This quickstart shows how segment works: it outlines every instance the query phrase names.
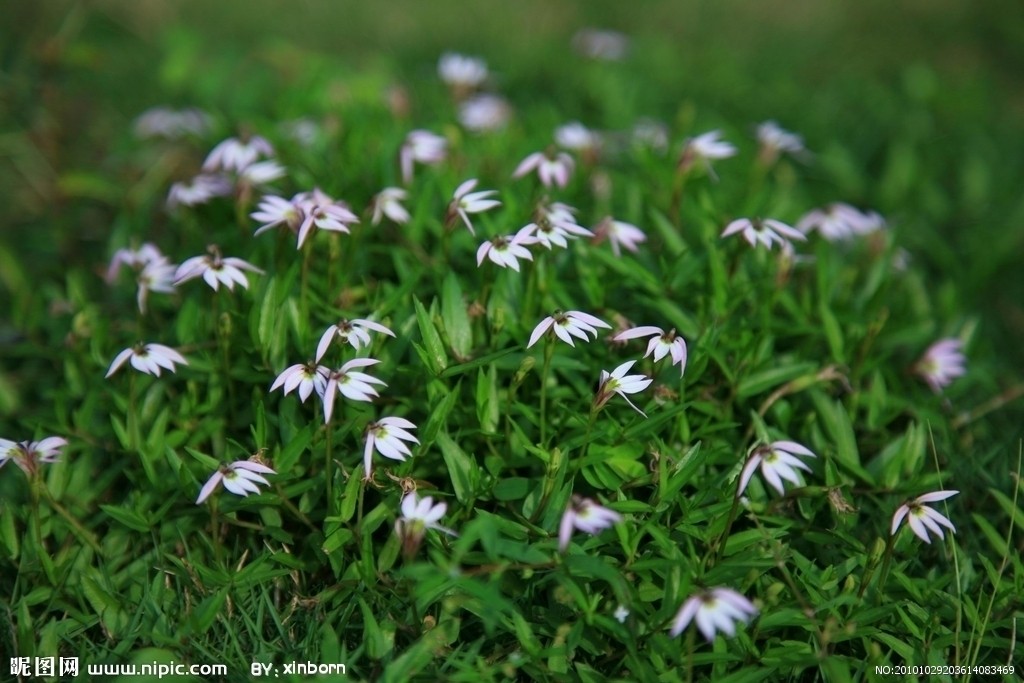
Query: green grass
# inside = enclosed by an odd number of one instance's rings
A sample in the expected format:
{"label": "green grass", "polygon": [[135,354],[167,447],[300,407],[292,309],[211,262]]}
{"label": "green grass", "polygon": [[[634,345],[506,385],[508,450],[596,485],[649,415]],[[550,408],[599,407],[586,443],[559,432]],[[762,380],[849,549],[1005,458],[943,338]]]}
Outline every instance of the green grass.
{"label": "green grass", "polygon": [[[784,3],[440,3],[303,5],[286,13],[274,4],[11,5],[1,10],[0,181],[7,209],[0,239],[0,439],[68,438],[61,460],[30,479],[11,463],[0,470],[0,666],[7,677],[9,657],[77,656],[85,664],[173,662],[228,665],[227,680],[248,680],[251,663],[342,663],[356,680],[881,680],[876,665],[1014,665],[1024,583],[1019,487],[1024,316],[1022,158],[1019,9],[993,6]],[[288,174],[273,185],[282,197],[318,186],[361,215],[350,236],[319,232],[298,252],[291,234],[253,235],[255,197],[166,211],[169,185],[193,176],[212,145],[242,130],[270,137]],[[388,383],[371,405],[339,397],[327,428],[316,395],[306,403],[268,390],[282,369],[310,358],[323,330],[340,317],[377,319],[395,331],[362,353],[382,361],[366,371]],[[686,370],[640,359],[634,368],[656,382],[634,397],[644,419],[616,396],[598,413],[591,406],[600,373],[643,355],[644,342],[525,345],[534,325],[557,308],[678,330],[689,346]],[[191,280],[139,313],[129,275],[108,286],[102,276],[115,249],[152,241],[177,264],[212,244],[267,271],[231,294]],[[635,255],[581,239],[553,252],[536,247],[519,274],[474,258],[481,241],[522,228],[543,195],[573,205],[587,228],[609,215],[643,228],[648,238]],[[719,234],[734,217],[759,215],[791,222],[832,200],[880,211],[886,230],[845,244],[813,237],[798,251],[814,259],[786,269],[777,256]],[[437,56],[448,49],[484,56],[516,115],[500,134],[467,133],[435,71]],[[574,119],[611,135],[598,163],[580,162],[565,191],[509,176],[523,157],[550,144],[554,127]],[[416,168],[406,226],[371,225],[365,207],[380,188],[402,184],[396,157],[407,132],[418,127],[445,135],[452,149],[444,165]],[[667,632],[682,603],[702,587],[727,586],[754,600],[760,615],[733,637],[706,642],[693,626],[674,639]],[[741,505],[734,504],[740,471],[751,447],[778,439],[795,440],[816,452],[804,481],[780,496],[756,473]],[[210,135],[169,142],[136,139],[131,122],[149,106],[199,106],[215,117]],[[951,518],[958,533],[926,546],[908,531],[889,537],[891,515],[907,499],[942,488],[961,493],[932,507]],[[363,483],[364,429],[383,415],[401,415],[418,425],[414,457],[402,463],[374,456],[375,479]],[[413,488],[448,504],[442,524],[460,532],[456,539],[433,530],[408,558],[394,529],[403,492]],[[259,495],[241,498],[220,489],[201,507],[193,502],[216,465],[258,453],[277,471]],[[937,396],[911,370],[929,344],[948,335],[964,340],[969,372]],[[688,178],[675,211],[676,161],[683,139],[718,127],[740,153]],[[594,536],[577,532],[567,553],[558,552],[558,525],[573,493],[591,497],[622,514],[624,521]],[[166,344],[184,353],[189,365],[155,379],[128,367],[104,380],[113,356],[138,340]],[[502,207],[474,217],[477,236],[443,225],[452,190],[471,176],[498,192]],[[769,117],[804,136],[813,158],[759,167],[753,128]],[[582,26],[618,27],[634,39],[622,63],[589,62],[570,50],[571,35]],[[666,123],[672,147],[664,154],[628,144],[626,132],[645,116]],[[299,117],[314,119],[322,131],[308,148],[287,139],[278,124]],[[323,361],[334,369],[356,353],[336,342]],[[398,87],[409,110],[388,107]]]}

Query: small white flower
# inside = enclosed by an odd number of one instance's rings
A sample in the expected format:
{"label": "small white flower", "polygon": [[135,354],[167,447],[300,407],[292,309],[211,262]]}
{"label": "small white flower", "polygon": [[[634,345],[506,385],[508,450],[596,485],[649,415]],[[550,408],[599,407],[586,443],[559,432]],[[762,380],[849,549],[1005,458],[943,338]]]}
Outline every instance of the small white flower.
{"label": "small white flower", "polygon": [[187,183],[183,182],[174,183],[169,190],[167,201],[167,207],[172,210],[181,205],[188,206],[193,206],[204,203],[215,197],[229,196],[233,190],[232,182],[222,175],[210,174],[199,174]]}
{"label": "small white flower", "polygon": [[412,183],[414,162],[429,165],[436,165],[441,163],[446,159],[448,142],[446,138],[425,130],[414,130],[407,135],[400,152],[400,162],[404,184]]}
{"label": "small white flower", "polygon": [[278,127],[281,132],[287,137],[303,146],[308,148],[313,146],[317,139],[321,134],[321,127],[319,123],[311,118],[306,117],[282,122]]}
{"label": "small white flower", "polygon": [[251,264],[239,258],[232,257],[222,258],[219,249],[215,246],[209,246],[207,255],[189,258],[180,265],[176,271],[174,284],[179,285],[187,281],[201,276],[216,292],[222,283],[233,292],[234,285],[239,284],[244,288],[248,289],[248,281],[243,271],[247,270],[259,274],[264,274],[262,270]]}
{"label": "small white flower", "polygon": [[543,152],[536,152],[529,155],[518,165],[513,174],[513,178],[520,178],[532,171],[536,171],[539,178],[545,187],[549,187],[554,184],[561,188],[566,187],[575,165],[574,161],[570,155],[564,152],[551,155]]}
{"label": "small white flower", "polygon": [[278,226],[283,225],[293,232],[297,232],[304,218],[304,212],[300,203],[305,194],[298,194],[291,201],[278,196],[266,195],[262,197],[254,212],[249,216],[263,224],[254,233],[255,237]]}
{"label": "small white flower", "polygon": [[316,187],[312,192],[306,193],[299,198],[298,204],[303,213],[303,219],[298,229],[297,249],[302,246],[314,227],[321,230],[346,233],[351,233],[348,224],[360,222],[358,218],[348,207],[344,202],[334,200]]}
{"label": "small white flower", "polygon": [[572,40],[573,47],[582,55],[588,58],[603,61],[620,61],[627,55],[629,48],[629,39],[622,33],[610,30],[591,28],[585,28],[578,31],[574,36]]}
{"label": "small white flower", "polygon": [[738,150],[735,146],[721,139],[721,131],[715,130],[697,136],[688,140],[685,145],[679,160],[679,169],[686,172],[697,163],[702,163],[709,173],[714,174],[710,162],[716,160],[726,159],[736,155]]}
{"label": "small white flower", "polygon": [[406,495],[401,502],[401,508],[402,516],[395,522],[395,531],[402,543],[403,555],[407,558],[412,558],[417,552],[427,530],[432,529],[453,536],[458,536],[456,532],[439,524],[447,509],[447,505],[441,501],[435,505],[431,497],[420,498],[414,491]]}
{"label": "small white flower", "polygon": [[109,379],[127,360],[137,370],[144,373],[160,376],[162,367],[172,372],[176,371],[175,363],[187,365],[187,360],[174,349],[160,344],[149,343],[147,344],[140,344],[122,351],[117,355],[111,364],[105,377]]}
{"label": "small white flower", "polygon": [[322,335],[317,347],[316,360],[320,360],[326,352],[335,337],[344,343],[349,343],[354,349],[358,350],[364,346],[369,346],[371,342],[368,330],[395,337],[395,333],[382,324],[370,320],[360,319],[349,320],[343,319],[336,324],[332,324]]}
{"label": "small white flower", "polygon": [[662,122],[647,118],[642,118],[635,123],[631,132],[631,139],[633,144],[642,148],[648,148],[656,152],[661,153],[668,149],[669,137],[668,127]]}
{"label": "small white flower", "polygon": [[261,493],[257,484],[269,485],[269,481],[260,475],[277,473],[272,469],[255,461],[245,460],[221,465],[203,486],[196,501],[197,505],[205,501],[213,492],[219,484],[223,483],[225,489],[232,493],[245,497],[250,493]]}
{"label": "small white flower", "polygon": [[161,137],[169,139],[175,139],[189,135],[200,136],[208,132],[211,126],[211,121],[209,115],[199,109],[191,108],[176,110],[166,107],[155,107],[145,111],[134,121],[134,130],[137,137],[144,138]]}
{"label": "small white flower", "polygon": [[875,212],[865,213],[847,204],[837,202],[820,209],[814,209],[803,216],[796,224],[796,228],[805,234],[817,229],[825,239],[829,241],[847,240],[857,236],[867,235],[884,227],[884,219]]}
{"label": "small white flower", "polygon": [[32,477],[38,470],[39,464],[52,464],[59,461],[60,450],[68,444],[66,439],[59,437],[48,437],[38,441],[28,441],[16,442],[5,439],[0,439],[0,469],[10,460],[23,471],[27,476]]}
{"label": "small white flower", "polygon": [[177,266],[162,256],[160,259],[147,262],[137,276],[138,291],[137,296],[137,301],[140,312],[145,312],[149,292],[170,293],[175,292],[175,279]]}
{"label": "small white flower", "polygon": [[714,640],[716,633],[720,632],[730,637],[736,635],[735,623],[748,623],[759,612],[752,602],[734,590],[720,587],[701,592],[687,599],[680,608],[670,630],[670,635],[676,637],[696,618],[697,627],[709,642]]}
{"label": "small white flower", "polygon": [[802,137],[783,129],[774,121],[769,120],[758,125],[756,134],[760,147],[759,159],[766,165],[774,163],[783,152],[793,155],[800,155],[806,152]]}
{"label": "small white flower", "polygon": [[905,518],[913,533],[930,545],[929,531],[940,538],[944,538],[943,525],[955,534],[955,527],[947,517],[923,504],[944,500],[959,493],[957,490],[943,490],[922,495],[906,503],[899,507],[893,517],[891,527],[891,535],[895,535]]}
{"label": "small white flower", "polygon": [[532,236],[532,226],[526,226],[512,236],[499,236],[480,245],[477,252],[477,259],[478,267],[481,266],[485,257],[489,259],[498,266],[511,268],[518,273],[520,269],[517,259],[521,258],[533,261],[532,255],[525,245],[537,244],[538,239]]}
{"label": "small white flower", "polygon": [[238,171],[238,180],[240,184],[252,186],[261,186],[283,177],[286,172],[285,168],[273,160],[266,160],[253,163],[243,168]]}
{"label": "small white flower", "polygon": [[419,440],[408,430],[417,428],[415,424],[410,421],[400,417],[386,417],[368,425],[366,432],[366,441],[364,449],[364,469],[365,477],[369,478],[372,471],[372,454],[375,448],[382,456],[395,460],[404,461],[407,456],[411,456],[411,450],[403,441],[419,444]]}
{"label": "small white flower", "polygon": [[203,164],[203,170],[207,172],[219,170],[231,171],[240,173],[246,168],[254,164],[260,157],[271,158],[274,154],[273,146],[264,138],[259,136],[252,136],[246,141],[242,141],[237,138],[228,138],[217,145],[209,154]]}
{"label": "small white flower", "polygon": [[480,58],[465,56],[460,54],[448,52],[441,56],[438,63],[438,74],[444,83],[458,91],[470,91],[482,85],[488,77],[488,69],[486,63]]}
{"label": "small white flower", "polygon": [[611,217],[606,217],[594,229],[596,244],[607,239],[611,244],[614,255],[619,258],[621,254],[620,247],[635,253],[638,249],[638,245],[646,240],[646,235],[635,225],[615,220]]}
{"label": "small white flower", "polygon": [[278,376],[271,387],[270,392],[283,387],[285,395],[298,388],[300,398],[303,404],[314,390],[323,399],[325,395],[330,369],[312,362],[304,364],[296,364],[288,367]]}
{"label": "small white flower", "polygon": [[386,386],[386,383],[365,373],[353,371],[353,368],[367,367],[381,362],[371,358],[356,358],[345,363],[337,370],[329,374],[324,396],[324,415],[325,423],[330,421],[337,392],[354,401],[371,402],[373,398],[379,395],[373,384]]}
{"label": "small white flower", "polygon": [[553,315],[546,317],[534,328],[526,348],[532,347],[550,328],[560,340],[574,347],[573,336],[589,342],[590,340],[587,334],[593,334],[596,340],[598,333],[596,327],[611,329],[610,325],[592,315],[578,311],[570,311],[563,313],[559,311]]}
{"label": "small white flower", "polygon": [[797,468],[810,472],[811,468],[795,456],[816,457],[814,453],[800,444],[790,441],[776,441],[770,444],[756,448],[748,459],[742,470],[737,495],[740,496],[746,488],[755,470],[760,466],[762,475],[765,479],[780,495],[784,494],[783,478],[798,486],[802,484]]}
{"label": "small white flower", "polygon": [[574,494],[567,508],[562,517],[559,528],[559,551],[563,553],[567,549],[574,530],[579,530],[589,534],[594,535],[622,520],[621,514],[604,507],[592,500]]}
{"label": "small white flower", "polygon": [[682,377],[684,373],[687,360],[687,347],[685,341],[681,336],[677,336],[675,329],[665,332],[662,328],[654,326],[640,326],[616,334],[611,340],[616,341],[622,341],[651,336],[644,357],[652,355],[656,363],[667,355],[671,355],[673,365],[679,365]]}
{"label": "small white flower", "polygon": [[924,355],[914,366],[914,372],[924,379],[935,393],[941,393],[943,388],[948,385],[955,379],[966,373],[966,358],[962,352],[963,342],[956,338],[944,338],[931,345],[926,351]]}
{"label": "small white flower", "polygon": [[379,192],[372,201],[372,225],[378,225],[385,216],[395,223],[404,224],[410,220],[410,214],[402,204],[408,197],[407,191],[401,188],[389,187]]}
{"label": "small white flower", "polygon": [[577,224],[574,214],[575,209],[563,203],[556,202],[549,205],[542,204],[537,210],[535,222],[526,226],[537,239],[538,243],[550,250],[555,246],[567,249],[569,240],[584,236],[589,237],[595,237],[593,232]]}
{"label": "small white flower", "polygon": [[559,127],[555,130],[554,137],[556,144],[563,148],[578,152],[590,152],[600,147],[601,140],[598,134],[577,121],[574,121]]}
{"label": "small white flower", "polygon": [[725,237],[742,232],[743,237],[752,247],[756,247],[759,243],[770,250],[773,242],[783,245],[789,239],[805,241],[806,237],[802,232],[780,221],[773,219],[760,219],[740,218],[729,223],[720,236]]}
{"label": "small white flower", "polygon": [[594,401],[595,408],[599,409],[605,405],[611,397],[617,394],[623,397],[632,408],[646,418],[646,414],[630,401],[627,394],[634,394],[644,390],[654,381],[643,375],[625,375],[637,361],[629,361],[622,364],[610,373],[602,370],[600,376],[600,383]]}
{"label": "small white flower", "polygon": [[623,604],[619,604],[613,613],[613,617],[620,623],[624,623],[630,614],[630,610]]}
{"label": "small white flower", "polygon": [[479,133],[497,130],[506,126],[511,116],[511,107],[505,99],[496,95],[486,94],[480,94],[472,97],[464,101],[459,107],[459,122],[470,131]]}
{"label": "small white flower", "polygon": [[478,183],[478,179],[469,179],[460,184],[456,189],[447,211],[446,224],[451,226],[459,217],[474,236],[475,231],[469,218],[469,214],[481,213],[501,205],[500,201],[489,198],[498,193],[496,190],[489,190],[472,192]]}

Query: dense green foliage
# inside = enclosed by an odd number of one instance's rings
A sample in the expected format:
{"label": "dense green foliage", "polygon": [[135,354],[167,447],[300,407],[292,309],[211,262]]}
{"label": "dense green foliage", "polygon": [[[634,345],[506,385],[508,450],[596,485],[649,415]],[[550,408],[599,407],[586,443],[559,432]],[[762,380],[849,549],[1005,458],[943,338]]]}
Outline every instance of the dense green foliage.
{"label": "dense green foliage", "polygon": [[[799,3],[480,3],[306,5],[286,10],[273,3],[138,3],[99,10],[82,3],[15,4],[1,9],[0,182],[7,210],[0,237],[0,439],[67,438],[60,460],[30,477],[9,462],[0,472],[0,669],[6,677],[9,657],[77,656],[85,663],[227,663],[230,680],[248,680],[251,662],[338,662],[357,680],[881,680],[876,665],[1012,665],[1024,595],[1024,503],[1019,498],[1024,311],[1024,223],[1021,52],[1014,7]],[[286,229],[253,236],[259,188],[168,210],[169,187],[196,174],[214,144],[239,133],[267,136],[287,174],[264,192],[286,197],[318,187],[360,215],[350,234],[316,231],[299,250]],[[322,361],[333,369],[358,355],[381,360],[366,372],[386,382],[372,404],[339,397],[326,427],[320,401],[269,390],[282,370],[312,358],[323,330],[340,319],[371,318],[393,329],[359,352],[336,341]],[[176,264],[214,245],[265,270],[231,292],[192,279],[138,309],[131,276],[103,281],[113,253],[151,241]],[[637,226],[648,236],[635,253],[583,238],[551,251],[535,244],[519,273],[475,258],[481,242],[522,229],[545,197],[577,207],[580,225],[594,229],[607,215]],[[812,233],[793,259],[720,234],[733,218],[763,216],[794,224],[805,212],[837,200],[882,213],[886,229],[843,242]],[[514,115],[499,132],[467,132],[435,65],[447,49],[482,56]],[[551,146],[555,128],[575,119],[605,134],[601,154],[581,155],[565,190],[510,176],[523,157]],[[760,615],[710,644],[693,625],[676,638],[668,630],[687,597],[720,585],[753,599]],[[403,185],[399,150],[411,129],[428,129],[448,139],[447,160],[417,167],[408,191],[409,223],[371,222],[370,201],[383,187]],[[780,495],[757,473],[739,501],[740,472],[756,445],[793,440],[813,450],[803,482]],[[889,535],[895,509],[920,494],[944,489],[961,493],[931,507],[952,519],[957,532],[926,545],[906,528]],[[136,116],[157,105],[199,108],[212,114],[212,131],[173,140],[141,139],[132,132]],[[386,415],[418,424],[414,456],[402,462],[374,456],[374,478],[363,480],[366,426]],[[199,490],[219,465],[254,454],[276,470],[259,494],[240,498],[221,488],[197,507]],[[585,310],[616,327],[572,348],[550,336],[526,349],[533,327],[556,310]],[[407,555],[395,528],[404,491],[447,502],[443,524]],[[621,513],[622,521],[559,552],[558,526],[575,493]],[[964,341],[968,372],[937,394],[921,379],[917,362],[933,342],[950,336]],[[611,334],[634,324],[675,329],[688,343],[686,370],[642,357],[647,341],[611,342]],[[115,355],[140,341],[180,350],[189,364],[155,378],[127,366],[104,379]],[[576,30],[594,25],[624,30],[633,42],[623,61],[588,60],[570,46]],[[618,396],[595,409],[599,375],[630,360],[655,383],[631,398],[645,418]],[[811,155],[764,163],[753,130],[768,118],[802,134]],[[715,129],[739,148],[737,156],[679,173],[677,163],[686,138]],[[477,235],[445,217],[455,188],[472,177],[502,205],[472,217]],[[665,123],[667,150],[636,140],[630,132],[642,120]],[[314,126],[304,142],[285,124],[301,119]]]}

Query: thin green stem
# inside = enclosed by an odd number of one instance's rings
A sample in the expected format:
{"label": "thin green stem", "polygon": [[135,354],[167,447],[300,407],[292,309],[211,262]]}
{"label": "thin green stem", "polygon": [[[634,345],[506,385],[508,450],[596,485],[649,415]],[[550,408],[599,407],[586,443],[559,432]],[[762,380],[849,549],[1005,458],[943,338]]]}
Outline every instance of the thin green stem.
{"label": "thin green stem", "polygon": [[331,417],[326,426],[325,468],[325,472],[327,499],[327,505],[328,515],[333,514],[334,499],[333,494],[333,467],[332,448],[333,422],[334,416],[332,412]]}
{"label": "thin green stem", "polygon": [[545,341],[544,358],[541,379],[540,434],[541,447],[544,448],[547,444],[547,433],[548,417],[547,406],[548,388],[550,373],[550,366],[554,350],[554,341],[553,337],[550,333],[546,335]]}

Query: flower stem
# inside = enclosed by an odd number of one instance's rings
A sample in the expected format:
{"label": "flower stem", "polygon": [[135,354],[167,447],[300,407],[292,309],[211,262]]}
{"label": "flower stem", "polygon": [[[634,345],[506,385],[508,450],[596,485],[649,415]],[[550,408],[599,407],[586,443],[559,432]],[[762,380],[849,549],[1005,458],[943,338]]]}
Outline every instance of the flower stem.
{"label": "flower stem", "polygon": [[210,501],[211,525],[214,547],[215,557],[218,563],[222,560],[223,552],[221,545],[218,504],[216,496],[211,496]]}
{"label": "flower stem", "polygon": [[326,426],[325,470],[328,515],[332,514],[332,509],[334,504],[333,491],[333,468],[332,447],[333,423],[334,415],[332,415]]}
{"label": "flower stem", "polygon": [[540,435],[541,447],[546,447],[547,441],[546,437],[548,420],[547,405],[547,397],[549,380],[550,366],[554,350],[554,339],[550,333],[546,335],[544,353],[543,367],[541,377]]}
{"label": "flower stem", "polygon": [[139,435],[137,409],[138,403],[137,399],[136,376],[134,372],[129,375],[129,403],[127,417],[128,442],[129,450],[134,453],[138,451],[139,447]]}
{"label": "flower stem", "polygon": [[730,532],[738,511],[740,497],[739,486],[739,481],[737,484],[737,492],[733,499],[726,525],[725,526],[714,547],[711,555],[713,563],[717,563],[722,554]]}

